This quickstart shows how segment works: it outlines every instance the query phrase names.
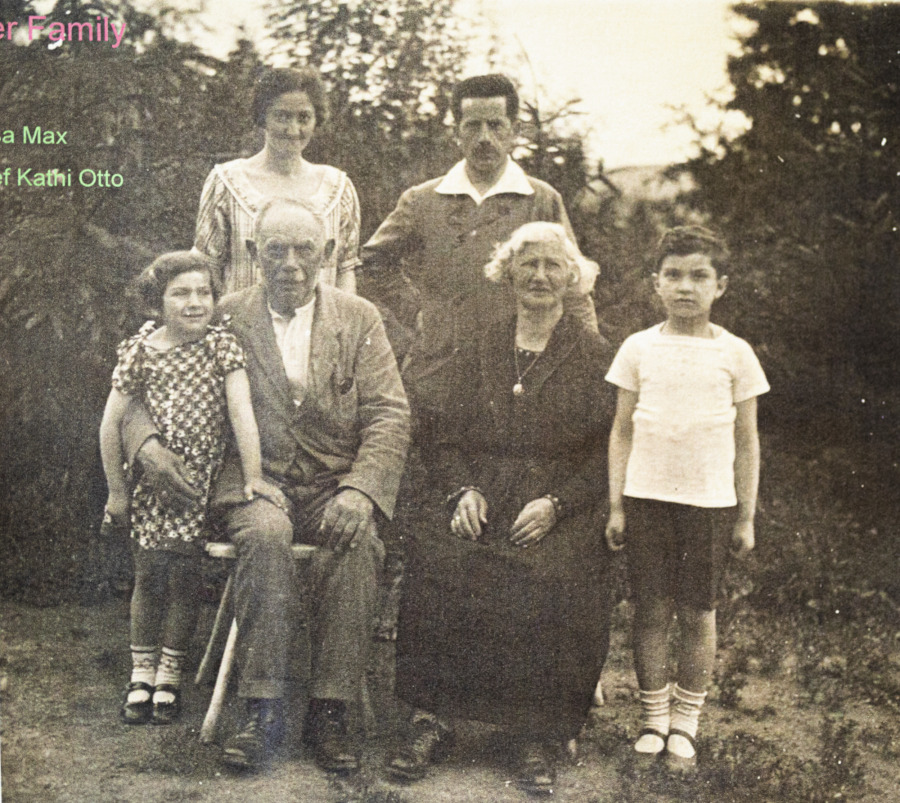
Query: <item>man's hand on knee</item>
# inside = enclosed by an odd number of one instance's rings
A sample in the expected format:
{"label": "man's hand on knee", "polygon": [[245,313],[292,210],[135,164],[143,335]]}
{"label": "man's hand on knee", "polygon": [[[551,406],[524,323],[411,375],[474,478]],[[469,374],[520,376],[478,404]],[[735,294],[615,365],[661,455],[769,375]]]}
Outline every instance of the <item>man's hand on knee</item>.
{"label": "man's hand on knee", "polygon": [[373,501],[362,492],[352,488],[345,488],[335,495],[325,506],[320,527],[325,539],[325,546],[337,552],[342,552],[349,548],[354,548],[358,542],[368,535],[377,535]]}
{"label": "man's hand on knee", "polygon": [[157,437],[151,437],[146,440],[137,453],[136,459],[143,470],[144,480],[158,493],[166,497],[168,502],[177,507],[186,507],[200,498],[200,492],[191,485],[184,461],[161,443]]}

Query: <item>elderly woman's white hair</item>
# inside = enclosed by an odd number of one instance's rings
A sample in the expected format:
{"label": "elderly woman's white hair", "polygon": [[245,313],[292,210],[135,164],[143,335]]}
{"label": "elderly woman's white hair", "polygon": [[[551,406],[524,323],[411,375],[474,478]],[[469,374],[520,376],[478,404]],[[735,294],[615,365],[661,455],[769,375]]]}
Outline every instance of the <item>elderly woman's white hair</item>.
{"label": "elderly woman's white hair", "polygon": [[515,230],[509,239],[495,248],[491,261],[484,268],[485,277],[490,281],[500,283],[510,279],[510,271],[514,257],[520,253],[529,245],[537,243],[556,243],[560,244],[568,264],[572,271],[572,285],[570,293],[577,295],[585,295],[591,291],[599,271],[597,263],[584,257],[561,224],[543,221],[538,221],[525,224]]}

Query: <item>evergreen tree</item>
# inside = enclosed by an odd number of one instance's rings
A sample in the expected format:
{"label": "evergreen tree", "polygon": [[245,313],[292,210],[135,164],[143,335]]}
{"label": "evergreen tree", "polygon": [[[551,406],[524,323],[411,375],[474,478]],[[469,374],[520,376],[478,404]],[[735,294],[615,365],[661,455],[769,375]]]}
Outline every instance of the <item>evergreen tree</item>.
{"label": "evergreen tree", "polygon": [[746,276],[732,299],[740,328],[759,344],[778,395],[805,416],[817,406],[834,409],[865,396],[864,388],[892,388],[900,363],[900,281],[897,221],[900,210],[900,139],[900,66],[896,33],[900,26],[900,6],[892,4],[798,3],[766,2],[738,5],[734,10],[756,25],[741,41],[741,53],[728,61],[735,96],[727,108],[742,111],[753,123],[747,132],[733,140],[722,137],[689,166],[700,185],[694,199],[727,234]]}

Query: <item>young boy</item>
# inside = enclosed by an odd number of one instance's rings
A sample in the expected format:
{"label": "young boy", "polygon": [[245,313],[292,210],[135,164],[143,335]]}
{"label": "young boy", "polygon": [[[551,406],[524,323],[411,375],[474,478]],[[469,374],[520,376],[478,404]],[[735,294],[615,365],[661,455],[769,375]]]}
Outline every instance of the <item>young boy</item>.
{"label": "young boy", "polygon": [[[756,397],[769,389],[764,373],[749,344],[709,321],[712,304],[725,292],[727,248],[719,236],[697,225],[670,229],[660,240],[653,283],[667,313],[666,322],[628,337],[616,356],[605,379],[618,387],[617,409],[609,444],[610,513],[605,535],[611,550],[627,547],[629,573],[635,598],[634,629],[635,666],[642,709],[642,728],[634,750],[646,757],[664,753],[671,770],[690,771],[696,764],[695,740],[700,712],[713,671],[716,645],[716,593],[728,549],[741,555],[754,547],[754,519],[759,472],[759,445],[756,421]],[[668,634],[674,611],[678,613],[679,633],[674,704],[670,713]]]}

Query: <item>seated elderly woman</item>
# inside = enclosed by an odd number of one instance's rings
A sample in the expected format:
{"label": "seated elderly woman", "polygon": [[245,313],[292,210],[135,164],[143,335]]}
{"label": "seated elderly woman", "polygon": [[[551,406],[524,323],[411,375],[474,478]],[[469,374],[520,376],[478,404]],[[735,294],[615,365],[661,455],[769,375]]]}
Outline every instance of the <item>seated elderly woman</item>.
{"label": "seated elderly woman", "polygon": [[320,276],[320,281],[351,293],[355,292],[355,269],[358,264],[360,210],[356,190],[345,172],[335,167],[309,162],[303,155],[313,136],[327,121],[329,112],[326,92],[318,75],[311,68],[262,70],[255,83],[252,107],[254,121],[264,135],[264,148],[252,156],[215,165],[203,187],[197,220],[194,247],[214,260],[219,265],[226,293],[260,283],[260,269],[251,258],[246,243],[254,237],[253,227],[257,214],[266,201],[277,197],[301,201],[325,220],[327,238],[335,240],[335,247]]}
{"label": "seated elderly woman", "polygon": [[539,222],[523,225],[498,250],[485,270],[488,280],[510,283],[516,299],[516,317],[488,330],[473,351],[457,355],[455,390],[446,412],[437,464],[429,466],[441,504],[434,504],[432,523],[412,538],[400,610],[396,656],[396,693],[414,708],[402,745],[386,766],[391,776],[408,782],[423,777],[429,765],[445,753],[453,734],[450,719],[472,719],[500,726],[518,761],[518,784],[529,793],[549,794],[555,781],[552,748],[576,736],[583,725],[608,646],[610,606],[608,568],[611,560],[593,512],[607,492],[606,453],[615,397],[603,379],[612,356],[608,343],[563,310],[566,294],[590,292],[597,266],[582,257],[559,224]]}

